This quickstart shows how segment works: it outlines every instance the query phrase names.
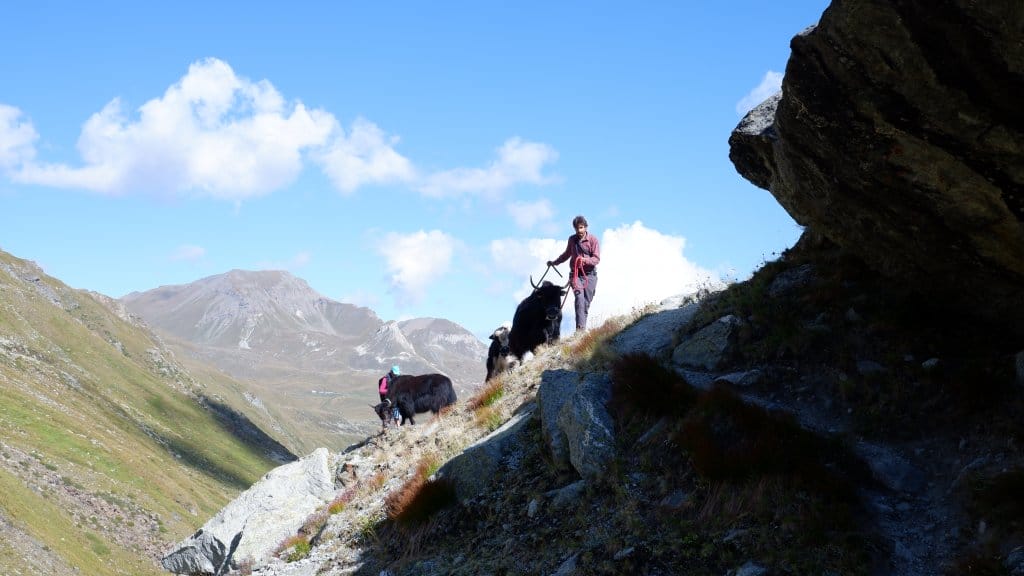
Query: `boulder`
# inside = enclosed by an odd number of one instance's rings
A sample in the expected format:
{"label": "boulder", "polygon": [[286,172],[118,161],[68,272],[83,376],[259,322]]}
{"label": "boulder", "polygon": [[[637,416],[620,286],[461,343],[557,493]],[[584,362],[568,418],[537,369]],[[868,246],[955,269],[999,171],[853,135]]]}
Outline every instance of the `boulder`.
{"label": "boulder", "polygon": [[1019,102],[1024,89],[1024,45],[1021,41],[1024,6],[1019,0],[943,0],[867,0],[855,2],[835,0],[823,14],[818,25],[794,37],[781,91],[750,112],[730,136],[730,157],[739,173],[756,185],[769,190],[798,223],[838,244],[878,271],[963,312],[1019,335],[1024,334],[1024,307],[1019,304],[1024,282],[1024,111]]}
{"label": "boulder", "polygon": [[333,475],[329,465],[329,454],[327,448],[320,448],[300,460],[273,469],[214,516],[192,537],[182,542],[161,560],[165,569],[178,574],[211,573],[219,566],[233,539],[241,533],[234,556],[236,563],[245,559],[251,559],[260,564],[267,560],[281,542],[295,533],[311,515],[334,498]]}
{"label": "boulder", "polygon": [[732,315],[727,315],[706,326],[681,342],[672,353],[672,361],[674,365],[683,368],[690,368],[708,370],[716,370],[725,365],[733,354],[737,329],[741,324],[740,320]]}
{"label": "boulder", "polygon": [[438,470],[437,477],[453,481],[457,498],[462,502],[468,501],[482,492],[490,483],[505,462],[506,457],[520,448],[524,440],[525,429],[535,410],[531,407],[514,414],[510,420],[490,434],[466,448],[462,453],[452,458]]}
{"label": "boulder", "polygon": [[557,424],[564,434],[567,441],[570,461],[573,467],[585,481],[592,483],[598,481],[604,477],[609,464],[615,456],[615,447],[614,424],[606,407],[611,395],[611,380],[607,373],[587,373],[558,415]]}
{"label": "boulder", "polygon": [[614,425],[606,407],[611,393],[611,378],[605,373],[581,373],[565,370],[549,370],[542,374],[540,388],[537,395],[542,433],[556,467],[564,469],[571,467],[587,482],[595,481],[603,475],[608,463],[614,456]]}
{"label": "boulder", "polygon": [[571,464],[569,454],[568,440],[564,432],[558,425],[558,416],[565,404],[574,392],[581,376],[576,372],[567,370],[549,370],[542,373],[540,386],[538,390],[537,397],[542,436],[549,449],[554,466],[558,469],[565,470],[569,468]]}

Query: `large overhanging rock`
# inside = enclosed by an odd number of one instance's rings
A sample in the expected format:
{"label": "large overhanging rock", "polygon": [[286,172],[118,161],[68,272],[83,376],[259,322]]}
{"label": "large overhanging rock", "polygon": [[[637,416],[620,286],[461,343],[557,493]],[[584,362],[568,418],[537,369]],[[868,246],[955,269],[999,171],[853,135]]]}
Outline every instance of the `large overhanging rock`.
{"label": "large overhanging rock", "polygon": [[730,136],[731,158],[739,172],[756,185],[768,189],[796,221],[855,253],[876,270],[908,283],[924,294],[942,299],[1024,335],[1024,105],[1024,3],[1020,0],[834,0],[817,25],[794,38],[781,92],[751,112]]}

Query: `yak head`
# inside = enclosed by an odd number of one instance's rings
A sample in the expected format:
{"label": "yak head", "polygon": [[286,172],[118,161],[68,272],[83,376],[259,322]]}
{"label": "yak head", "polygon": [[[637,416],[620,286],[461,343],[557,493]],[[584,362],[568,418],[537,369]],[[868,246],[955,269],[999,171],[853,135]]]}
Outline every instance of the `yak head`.
{"label": "yak head", "polygon": [[496,329],[489,338],[498,344],[498,351],[500,356],[507,356],[509,353],[509,341],[510,327],[504,324]]}
{"label": "yak head", "polygon": [[386,427],[392,416],[392,403],[390,399],[385,399],[385,401],[379,403],[371,406],[379,418],[381,419],[382,427]]}
{"label": "yak head", "polygon": [[534,284],[531,276],[531,284],[535,290],[530,297],[540,301],[545,314],[545,318],[550,321],[561,320],[561,315],[562,299],[566,292],[566,287],[556,285],[548,281],[544,281],[540,285]]}

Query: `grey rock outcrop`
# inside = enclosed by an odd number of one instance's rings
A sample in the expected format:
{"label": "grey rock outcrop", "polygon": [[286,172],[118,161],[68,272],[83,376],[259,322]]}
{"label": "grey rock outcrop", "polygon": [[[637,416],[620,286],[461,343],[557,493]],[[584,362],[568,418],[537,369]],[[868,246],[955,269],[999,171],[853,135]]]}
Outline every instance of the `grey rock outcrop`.
{"label": "grey rock outcrop", "polygon": [[611,347],[620,355],[642,353],[658,358],[666,357],[671,354],[675,342],[676,332],[679,326],[683,325],[691,319],[698,308],[697,302],[690,302],[679,306],[673,307],[666,302],[658,311],[638,320],[634,325],[616,335],[610,342]]}
{"label": "grey rock outcrop", "polygon": [[492,433],[469,446],[462,453],[448,461],[437,473],[438,477],[451,480],[455,486],[457,498],[464,502],[481,493],[492,480],[495,474],[503,464],[507,455],[521,446],[526,425],[534,414],[534,408],[519,411],[507,422]]}
{"label": "grey rock outcrop", "polygon": [[329,454],[327,448],[320,448],[300,460],[275,468],[210,519],[194,536],[182,542],[161,560],[165,569],[178,574],[212,573],[221,563],[229,544],[237,534],[243,533],[234,556],[239,561],[250,558],[260,564],[271,555],[278,544],[298,530],[312,513],[334,498],[333,474],[329,465]]}
{"label": "grey rock outcrop", "polygon": [[570,461],[573,467],[585,481],[592,482],[603,477],[609,462],[615,457],[614,440],[614,425],[611,417],[606,408],[611,392],[611,379],[607,373],[592,373],[585,376],[559,414],[558,425],[562,430],[567,440]]}
{"label": "grey rock outcrop", "polygon": [[703,328],[679,344],[672,353],[672,360],[675,365],[685,368],[693,368],[707,370],[716,370],[728,360],[734,346],[735,332],[740,323],[739,319],[732,315],[727,315]]}
{"label": "grey rock outcrop", "polygon": [[781,91],[746,116],[730,137],[730,157],[739,172],[756,185],[769,190],[796,221],[855,254],[869,266],[922,292],[1019,334],[1024,331],[1024,307],[1020,306],[1024,275],[1024,117],[1019,101],[1024,88],[1024,44],[1020,43],[1024,14],[1020,0],[950,0],[937,4],[929,0],[871,0],[860,2],[833,2],[815,26],[794,38]]}
{"label": "grey rock outcrop", "polygon": [[611,378],[605,373],[592,373],[582,374],[565,370],[554,370],[543,373],[538,396],[540,409],[542,432],[556,466],[567,468],[570,464],[585,481],[592,481],[601,477],[609,462],[614,456],[614,429],[612,420],[606,408],[611,392]]}
{"label": "grey rock outcrop", "polygon": [[541,422],[541,428],[542,436],[551,454],[554,465],[561,469],[569,469],[570,463],[568,441],[564,433],[558,425],[558,416],[579,382],[579,373],[567,370],[550,370],[543,373],[537,395],[537,400]]}

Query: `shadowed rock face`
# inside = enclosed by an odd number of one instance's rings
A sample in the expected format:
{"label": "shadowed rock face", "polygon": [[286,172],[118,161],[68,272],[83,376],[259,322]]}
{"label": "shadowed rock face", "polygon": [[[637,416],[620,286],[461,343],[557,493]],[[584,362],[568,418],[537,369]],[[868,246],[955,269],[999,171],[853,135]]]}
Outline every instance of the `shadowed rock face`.
{"label": "shadowed rock face", "polygon": [[1019,334],[1024,334],[1024,109],[1024,4],[1019,0],[863,0],[855,2],[835,0],[823,14],[818,25],[793,38],[781,95],[769,99],[743,119],[730,138],[730,158],[743,177],[771,192],[796,221],[853,252],[878,271],[909,282],[927,296],[943,298]]}

